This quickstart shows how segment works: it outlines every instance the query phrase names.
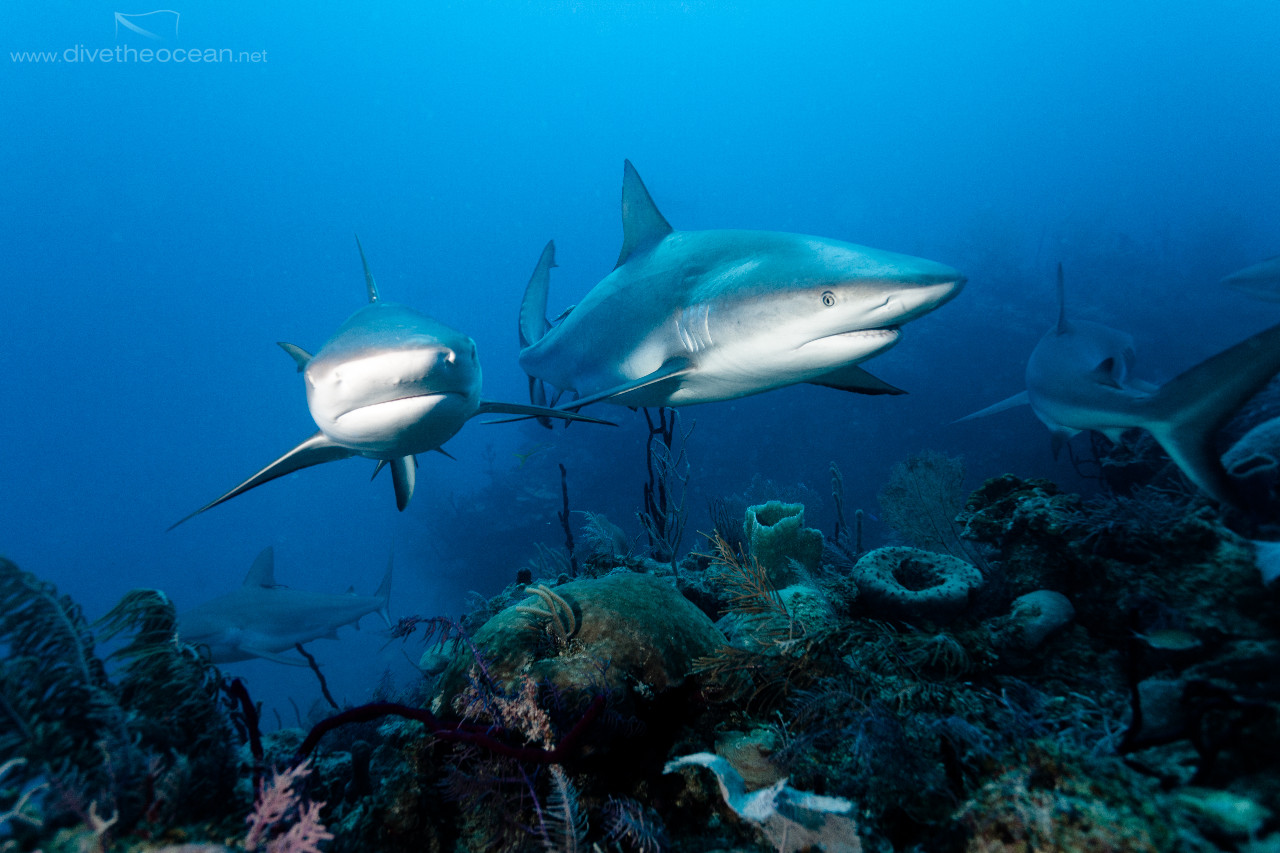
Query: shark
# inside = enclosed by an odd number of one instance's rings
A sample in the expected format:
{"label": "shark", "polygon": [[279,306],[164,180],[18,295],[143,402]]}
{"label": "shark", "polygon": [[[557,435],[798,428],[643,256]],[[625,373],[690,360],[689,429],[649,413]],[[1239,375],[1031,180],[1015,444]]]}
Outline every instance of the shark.
{"label": "shark", "polygon": [[1094,430],[1117,442],[1124,431],[1136,428],[1148,431],[1192,483],[1220,504],[1240,506],[1242,502],[1222,466],[1213,437],[1232,415],[1280,370],[1280,323],[1264,330],[1195,365],[1160,386],[1135,378],[1136,350],[1131,335],[1097,322],[1068,319],[1061,263],[1057,271],[1058,320],[1033,348],[1025,372],[1026,390],[956,421],[963,422],[1027,404],[1050,432],[1055,457],[1068,439],[1084,430]]}
{"label": "shark", "polygon": [[805,382],[865,394],[904,394],[857,365],[897,344],[902,325],[929,312],[958,295],[966,280],[957,270],[937,262],[825,238],[779,232],[739,230],[675,231],[658,209],[633,164],[625,160],[621,201],[623,244],[614,270],[552,324],[546,318],[551,269],[556,266],[554,240],[546,245],[528,283],[519,312],[520,365],[528,375],[532,403],[555,403],[563,391],[573,391],[578,397],[558,408],[574,410],[599,402],[635,407],[680,406],[733,399]]}
{"label": "shark", "polygon": [[481,396],[482,373],[475,343],[470,337],[411,307],[382,301],[357,237],[369,303],[351,315],[315,355],[292,343],[278,342],[304,376],[308,409],[319,430],[235,487],[171,525],[170,530],[197,515],[269,481],[310,466],[362,455],[377,461],[374,476],[384,467],[390,468],[398,510],[404,511],[412,497],[416,482],[417,454],[434,450],[449,455],[441,447],[469,420],[480,415],[501,414],[583,421],[613,425],[606,421],[546,407],[484,400]]}
{"label": "shark", "polygon": [[377,612],[390,627],[388,607],[392,570],[390,561],[380,585],[372,596],[321,593],[290,589],[275,582],[273,548],[268,546],[259,553],[240,588],[228,594],[204,603],[178,616],[178,635],[183,642],[208,647],[213,663],[228,663],[260,658],[291,665],[305,665],[304,661],[283,654],[296,646],[318,638],[337,639],[336,629],[344,625],[355,624],[366,615]]}
{"label": "shark", "polygon": [[1280,302],[1280,256],[1275,256],[1242,269],[1222,278],[1220,284],[1264,301]]}

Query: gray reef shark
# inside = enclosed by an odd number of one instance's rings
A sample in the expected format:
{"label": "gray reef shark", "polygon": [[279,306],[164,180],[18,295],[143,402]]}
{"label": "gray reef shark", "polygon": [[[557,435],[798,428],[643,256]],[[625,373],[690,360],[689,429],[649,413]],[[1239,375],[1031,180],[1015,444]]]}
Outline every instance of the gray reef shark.
{"label": "gray reef shark", "polygon": [[1280,301],[1280,256],[1276,256],[1237,271],[1221,279],[1220,284],[1266,301]]}
{"label": "gray reef shark", "polygon": [[273,548],[267,547],[256,558],[240,589],[200,605],[178,616],[178,634],[182,642],[209,647],[213,663],[229,663],[257,657],[292,665],[305,665],[303,660],[283,655],[296,646],[318,638],[337,639],[336,628],[358,622],[363,616],[377,612],[390,627],[388,607],[391,578],[391,564],[373,596],[319,593],[292,589],[276,584],[274,577]]}
{"label": "gray reef shark", "polygon": [[1147,430],[1184,473],[1200,490],[1221,503],[1240,504],[1233,487],[1222,466],[1213,441],[1214,435],[1246,401],[1280,371],[1280,324],[1265,330],[1193,366],[1160,387],[1131,376],[1136,360],[1133,340],[1128,334],[1095,322],[1067,319],[1062,271],[1059,264],[1057,282],[1059,312],[1057,324],[1044,335],[1031,354],[1026,369],[1026,391],[956,421],[966,421],[1027,403],[1051,433],[1055,457],[1067,439],[1084,430],[1096,430],[1116,442],[1124,431],[1135,427]]}
{"label": "gray reef shark", "polygon": [[554,326],[545,319],[551,268],[555,266],[554,243],[548,243],[527,286],[519,314],[520,364],[530,377],[531,400],[540,404],[548,398],[543,382],[579,396],[561,407],[572,410],[600,401],[633,407],[679,406],[738,398],[801,382],[868,394],[904,393],[855,365],[892,347],[901,337],[901,325],[940,306],[958,293],[966,280],[958,271],[939,263],[823,238],[778,232],[735,230],[676,231],[660,213],[631,162],[625,163],[622,196],[623,245],[615,268]]}
{"label": "gray reef shark", "polygon": [[410,307],[380,301],[378,291],[357,238],[370,303],[350,316],[314,356],[294,344],[279,342],[304,375],[309,412],[320,430],[231,490],[175,523],[169,529],[254,487],[302,468],[359,455],[379,461],[374,475],[384,466],[390,466],[398,510],[404,510],[413,495],[416,477],[416,454],[437,450],[471,418],[488,413],[609,422],[544,407],[481,400],[482,373],[473,339]]}

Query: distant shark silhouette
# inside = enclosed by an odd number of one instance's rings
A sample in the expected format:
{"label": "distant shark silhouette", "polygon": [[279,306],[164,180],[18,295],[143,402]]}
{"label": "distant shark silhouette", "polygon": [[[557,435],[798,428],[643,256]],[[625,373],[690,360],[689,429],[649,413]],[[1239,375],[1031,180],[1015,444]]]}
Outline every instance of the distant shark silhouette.
{"label": "distant shark silhouette", "polygon": [[631,162],[625,161],[622,197],[623,245],[615,268],[552,328],[545,315],[555,243],[548,243],[528,284],[519,313],[520,363],[530,378],[530,399],[541,405],[549,398],[544,383],[579,394],[561,408],[574,410],[599,401],[634,407],[686,405],[737,398],[799,383],[812,383],[865,394],[903,394],[855,365],[893,346],[901,336],[900,326],[955,297],[966,280],[959,272],[942,264],[829,239],[777,232],[731,230],[675,231],[661,215]]}
{"label": "distant shark silhouette", "polygon": [[1212,437],[1232,415],[1280,369],[1280,325],[1273,326],[1192,367],[1160,387],[1131,377],[1136,355],[1131,336],[1099,323],[1066,318],[1062,268],[1059,264],[1057,282],[1059,313],[1057,324],[1044,335],[1031,354],[1026,370],[1026,391],[967,416],[957,422],[989,415],[1026,403],[1051,432],[1055,457],[1067,439],[1084,430],[1096,430],[1116,442],[1125,430],[1139,428],[1147,430],[1195,485],[1218,502],[1239,505],[1239,500],[1219,460]]}
{"label": "distant shark silhouette", "polygon": [[473,339],[409,307],[379,301],[378,291],[357,238],[370,304],[352,314],[315,356],[291,343],[278,343],[294,359],[305,378],[308,406],[319,431],[231,490],[170,526],[169,530],[199,514],[261,484],[306,467],[359,455],[378,460],[375,476],[385,464],[391,468],[398,510],[406,508],[413,494],[416,477],[416,454],[438,449],[471,418],[487,414],[510,414],[609,423],[601,420],[545,407],[487,401],[480,398],[482,373]]}
{"label": "distant shark silhouette", "polygon": [[182,642],[209,647],[213,663],[231,663],[256,657],[292,665],[305,665],[304,661],[283,654],[296,646],[318,638],[337,639],[336,629],[344,625],[356,623],[364,616],[376,612],[390,625],[388,608],[391,578],[391,564],[374,596],[317,593],[291,589],[275,583],[273,549],[267,546],[256,558],[240,589],[200,605],[178,616],[178,633]]}
{"label": "distant shark silhouette", "polygon": [[1219,280],[1221,284],[1259,299],[1270,301],[1280,301],[1280,256],[1276,256],[1237,271]]}

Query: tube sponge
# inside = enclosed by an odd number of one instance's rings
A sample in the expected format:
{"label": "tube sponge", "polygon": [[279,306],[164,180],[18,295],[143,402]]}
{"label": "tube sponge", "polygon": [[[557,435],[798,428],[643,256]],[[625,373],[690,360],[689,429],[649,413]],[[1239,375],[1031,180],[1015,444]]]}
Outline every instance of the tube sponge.
{"label": "tube sponge", "polygon": [[750,547],[751,555],[767,572],[772,582],[780,588],[801,580],[791,566],[792,559],[811,572],[820,566],[824,542],[821,532],[804,526],[804,506],[798,503],[792,504],[775,501],[770,501],[764,504],[747,507],[744,523],[744,535]]}

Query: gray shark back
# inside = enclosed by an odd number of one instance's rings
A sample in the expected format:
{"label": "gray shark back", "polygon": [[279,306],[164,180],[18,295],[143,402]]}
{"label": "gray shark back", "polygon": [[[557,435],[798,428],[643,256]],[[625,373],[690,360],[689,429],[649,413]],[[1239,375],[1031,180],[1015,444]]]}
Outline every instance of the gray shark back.
{"label": "gray shark back", "polygon": [[624,237],[618,265],[553,327],[545,320],[550,271],[554,266],[554,244],[548,243],[528,284],[519,315],[521,365],[531,378],[531,400],[551,399],[540,383],[578,392],[579,398],[564,408],[577,408],[599,400],[629,406],[680,405],[730,399],[806,381],[863,393],[902,393],[854,366],[896,343],[900,325],[954,297],[965,279],[942,264],[829,239],[777,232],[741,231],[675,231],[657,209],[631,163],[624,165],[622,212]]}

